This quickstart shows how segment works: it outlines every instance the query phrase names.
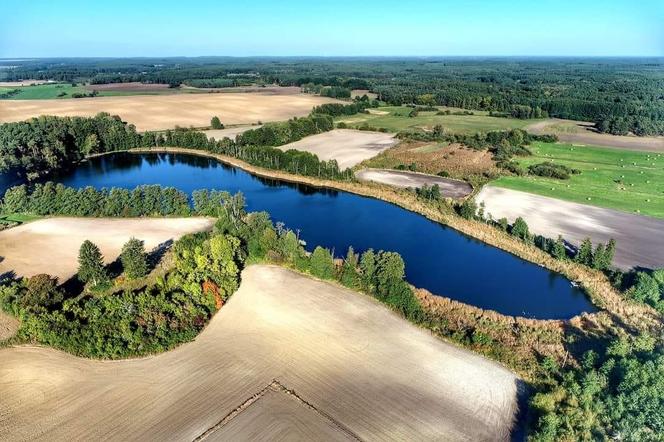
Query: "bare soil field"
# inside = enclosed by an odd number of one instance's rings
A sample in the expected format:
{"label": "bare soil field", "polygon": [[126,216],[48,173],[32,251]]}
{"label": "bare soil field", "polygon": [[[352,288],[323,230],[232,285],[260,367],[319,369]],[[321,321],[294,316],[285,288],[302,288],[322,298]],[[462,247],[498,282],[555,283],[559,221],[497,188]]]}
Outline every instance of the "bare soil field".
{"label": "bare soil field", "polygon": [[444,197],[455,198],[462,198],[468,195],[472,192],[472,186],[465,182],[461,181],[437,176],[414,172],[380,169],[364,169],[354,173],[358,179],[366,181],[372,181],[404,188],[419,188],[426,184],[430,186],[436,184],[440,187],[441,193]]}
{"label": "bare soil field", "polygon": [[308,439],[415,440],[508,440],[516,412],[519,380],[508,370],[479,356],[446,343],[403,320],[371,298],[328,283],[317,281],[279,267],[260,265],[244,269],[241,287],[196,340],[167,353],[142,359],[109,362],[81,359],[52,349],[22,346],[0,350],[0,440],[193,440],[201,436],[213,440],[280,439],[315,434]]}
{"label": "bare soil field", "polygon": [[594,123],[557,119],[549,119],[528,126],[524,129],[536,134],[556,134],[560,141],[598,146],[619,148],[638,151],[655,152],[664,152],[664,137],[649,137],[623,136],[599,133],[592,129]]}
{"label": "bare soil field", "polygon": [[169,84],[150,83],[132,82],[126,83],[91,84],[85,87],[91,91],[95,90],[99,91],[128,92],[146,92],[161,91],[171,89]]}
{"label": "bare soil field", "polygon": [[520,216],[526,221],[532,232],[553,238],[560,234],[566,240],[576,246],[588,236],[595,243],[605,243],[612,238],[617,241],[614,265],[626,269],[637,266],[652,268],[664,267],[664,220],[640,215],[631,214],[614,210],[585,205],[493,186],[485,186],[478,195],[477,202],[485,202],[485,213],[492,215],[495,220],[504,217],[511,221]]}
{"label": "bare soil field", "polygon": [[392,134],[386,133],[345,129],[336,129],[331,131],[306,137],[298,141],[278,147],[283,150],[294,149],[310,152],[316,155],[322,160],[336,159],[340,169],[350,168],[361,162],[378,154],[384,150],[390,148],[398,142]]}
{"label": "bare soil field", "polygon": [[366,95],[371,99],[375,99],[379,96],[375,93],[373,93],[368,90],[364,89],[355,89],[351,91],[351,98],[361,97],[365,95]]}
{"label": "bare soil field", "polygon": [[257,129],[263,125],[243,125],[245,126],[240,126],[222,129],[215,129],[201,131],[207,135],[208,139],[213,138],[220,140],[226,137],[231,139],[235,139],[238,135],[248,130],[253,129]]}
{"label": "bare soil field", "polygon": [[76,273],[78,253],[81,243],[87,239],[98,245],[105,257],[106,262],[110,263],[117,258],[124,243],[132,236],[144,241],[148,251],[169,240],[174,240],[185,234],[211,228],[213,220],[205,218],[137,218],[133,219],[77,218],[66,218],[62,217],[39,220],[1,231],[0,236],[0,275],[6,272],[13,272],[20,276],[31,276],[36,274],[45,273],[56,276],[63,282]]}
{"label": "bare soil field", "polygon": [[169,129],[176,126],[185,127],[208,127],[212,116],[218,115],[224,123],[230,125],[253,124],[259,121],[280,121],[296,116],[306,116],[314,106],[337,100],[304,94],[294,95],[286,95],[259,93],[226,93],[217,94],[142,95],[50,100],[9,100],[0,102],[0,122],[20,121],[41,115],[74,116],[93,116],[100,112],[107,112],[113,115],[119,115],[123,120],[135,125],[138,131]]}

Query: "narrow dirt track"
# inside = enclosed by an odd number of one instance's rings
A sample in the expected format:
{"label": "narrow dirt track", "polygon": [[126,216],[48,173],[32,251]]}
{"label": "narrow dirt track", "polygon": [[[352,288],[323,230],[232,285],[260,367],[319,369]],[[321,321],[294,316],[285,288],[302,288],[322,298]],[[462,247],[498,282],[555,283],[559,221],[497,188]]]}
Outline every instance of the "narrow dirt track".
{"label": "narrow dirt track", "polygon": [[[315,433],[315,438],[379,440],[507,440],[517,408],[517,378],[501,366],[436,339],[431,334],[404,321],[371,298],[273,266],[260,265],[244,269],[241,287],[196,340],[167,353],[143,359],[111,362],[85,360],[47,348],[23,347],[0,349],[0,440],[193,440],[205,434],[210,440],[243,440],[255,436],[291,439]],[[267,392],[276,382],[282,387]]]}
{"label": "narrow dirt track", "polygon": [[518,191],[490,186],[485,186],[477,196],[477,203],[485,202],[485,213],[492,215],[495,220],[504,217],[511,221],[520,216],[528,223],[531,232],[554,238],[561,234],[564,239],[577,246],[588,236],[595,243],[605,243],[612,238],[616,240],[616,252],[613,264],[626,270],[636,266],[651,268],[664,267],[664,220],[640,215],[631,214],[614,210],[565,201]]}

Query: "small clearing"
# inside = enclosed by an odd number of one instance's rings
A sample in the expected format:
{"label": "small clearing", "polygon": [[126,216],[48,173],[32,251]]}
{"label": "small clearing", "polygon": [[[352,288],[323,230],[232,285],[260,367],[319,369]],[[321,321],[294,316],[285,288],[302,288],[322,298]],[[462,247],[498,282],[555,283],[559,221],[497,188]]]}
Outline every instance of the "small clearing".
{"label": "small clearing", "polygon": [[19,276],[32,276],[36,274],[45,273],[55,276],[62,282],[76,273],[78,253],[81,243],[87,239],[98,245],[105,257],[106,262],[110,263],[117,258],[124,243],[132,236],[144,241],[148,251],[167,241],[176,239],[185,234],[210,229],[214,221],[207,218],[75,218],[62,218],[49,218],[24,224],[13,228],[0,231],[0,253],[3,258],[0,262],[0,273],[13,272]]}
{"label": "small clearing", "polygon": [[131,440],[190,441],[204,435],[211,440],[292,440],[303,436],[307,440],[508,440],[517,411],[520,379],[502,366],[433,337],[431,333],[406,322],[372,298],[274,266],[256,265],[243,270],[241,287],[194,341],[157,356],[140,359],[108,362],[83,359],[48,348],[22,346],[0,350],[0,440]]}
{"label": "small clearing", "polygon": [[437,176],[414,172],[392,170],[376,169],[364,169],[355,173],[356,177],[361,180],[381,183],[403,188],[419,188],[425,185],[431,186],[437,184],[440,188],[441,193],[443,197],[456,198],[462,198],[468,195],[472,192],[472,188],[467,182]]}
{"label": "small clearing", "polygon": [[238,135],[251,129],[256,129],[262,127],[262,125],[247,125],[243,126],[240,126],[222,129],[213,129],[201,131],[207,135],[208,139],[213,138],[216,140],[220,140],[226,137],[234,140]]}
{"label": "small clearing", "polygon": [[645,137],[613,135],[596,132],[593,128],[594,124],[589,122],[583,122],[559,119],[550,119],[525,126],[525,129],[536,134],[553,134],[557,135],[560,141],[606,147],[648,152],[664,152],[664,137]]}
{"label": "small clearing", "polygon": [[300,117],[308,115],[313,107],[325,103],[337,101],[329,98],[303,94],[295,95],[285,95],[255,92],[257,93],[222,93],[158,95],[140,95],[50,100],[3,100],[0,109],[0,122],[20,121],[43,115],[70,116],[93,116],[100,112],[107,112],[113,115],[119,115],[123,120],[135,125],[138,131],[170,129],[177,127],[209,127],[211,117],[217,115],[225,124],[234,125],[253,124],[257,122],[282,121],[296,116]]}
{"label": "small clearing", "polygon": [[350,168],[363,161],[374,156],[398,143],[393,134],[378,132],[343,129],[336,129],[331,131],[306,137],[298,141],[278,147],[283,150],[293,149],[305,151],[315,154],[322,160],[336,159],[340,169]]}
{"label": "small clearing", "polygon": [[634,267],[658,268],[664,266],[664,220],[638,215],[630,214],[614,210],[590,206],[493,186],[485,186],[477,197],[477,203],[484,202],[486,214],[491,214],[494,219],[507,218],[510,222],[520,216],[526,221],[532,232],[552,238],[562,235],[564,239],[577,246],[588,236],[594,244],[607,242],[613,238],[617,243],[614,264],[620,268],[627,269]]}

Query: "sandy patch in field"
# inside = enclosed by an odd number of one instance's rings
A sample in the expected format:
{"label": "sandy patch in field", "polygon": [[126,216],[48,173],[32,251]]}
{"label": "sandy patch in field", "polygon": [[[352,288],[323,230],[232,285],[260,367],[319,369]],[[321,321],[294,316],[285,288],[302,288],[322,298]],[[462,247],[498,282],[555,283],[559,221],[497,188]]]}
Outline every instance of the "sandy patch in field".
{"label": "sandy patch in field", "polygon": [[144,241],[146,250],[151,250],[163,242],[178,238],[184,234],[209,229],[213,224],[213,220],[205,218],[142,218],[128,219],[116,218],[112,219],[100,218],[48,218],[1,231],[0,236],[0,254],[4,259],[0,261],[0,274],[13,271],[20,276],[31,276],[36,274],[45,273],[56,276],[63,282],[76,273],[78,253],[81,243],[87,239],[98,245],[105,257],[106,262],[110,263],[117,258],[124,243],[132,236]]}
{"label": "sandy patch in field", "polygon": [[376,109],[370,109],[372,108],[368,109],[367,108],[367,112],[370,114],[377,115],[388,115],[389,113],[389,112]]}
{"label": "sandy patch in field", "polygon": [[355,89],[351,91],[351,98],[361,97],[365,95],[366,95],[371,99],[375,99],[379,96],[375,93],[369,92],[369,90],[363,89]]}
{"label": "sandy patch in field", "polygon": [[436,184],[440,187],[441,194],[445,197],[456,198],[462,198],[468,195],[472,192],[472,187],[467,183],[462,181],[445,178],[433,175],[429,175],[415,172],[377,169],[364,169],[355,173],[357,179],[368,181],[372,181],[404,188],[419,188],[426,184],[430,186]]}
{"label": "sandy patch in field", "polygon": [[558,119],[550,119],[529,125],[524,129],[536,134],[556,134],[561,142],[577,143],[639,151],[656,152],[664,152],[664,137],[645,137],[613,135],[594,132],[592,123]]}
{"label": "sandy patch in field", "polygon": [[283,150],[294,149],[310,152],[317,155],[319,159],[324,160],[336,159],[341,170],[352,167],[365,160],[372,157],[398,143],[393,134],[386,133],[345,129],[336,129],[331,131],[307,137],[295,142],[278,147]]}
{"label": "sandy patch in field", "polygon": [[146,95],[48,100],[0,100],[0,122],[20,121],[41,115],[74,116],[93,116],[102,111],[115,115],[119,115],[123,120],[135,125],[138,131],[166,129],[176,127],[209,127],[211,117],[216,115],[227,125],[251,124],[261,121],[281,121],[296,116],[306,116],[313,107],[324,103],[337,101],[328,98],[302,94],[296,95],[285,95],[258,93],[229,93],[219,94],[202,94]]}
{"label": "sandy patch in field", "polygon": [[216,140],[220,140],[226,137],[234,140],[238,135],[251,129],[256,129],[262,127],[262,125],[248,125],[242,126],[222,129],[213,129],[201,131],[207,135],[208,139],[213,138]]}
{"label": "sandy patch in field", "polygon": [[614,264],[624,269],[639,266],[650,268],[664,267],[664,220],[650,217],[626,213],[615,210],[590,206],[493,186],[485,186],[478,195],[477,202],[485,202],[485,213],[491,214],[495,220],[504,217],[511,221],[520,216],[526,221],[532,232],[552,238],[562,235],[564,239],[577,246],[588,236],[595,243],[605,243],[612,238],[617,242]]}
{"label": "sandy patch in field", "polygon": [[43,84],[52,83],[52,81],[48,80],[23,80],[21,81],[10,81],[0,82],[0,87],[18,87]]}
{"label": "sandy patch in field", "polygon": [[[212,440],[246,440],[253,434],[274,439],[280,434],[295,435],[314,431],[315,439],[340,438],[350,435],[363,440],[507,440],[515,413],[518,379],[504,367],[442,341],[402,319],[368,297],[273,266],[252,266],[244,270],[241,287],[195,341],[164,354],[138,360],[107,362],[86,360],[46,348],[19,347],[0,350],[0,440],[192,440],[207,431]],[[271,430],[250,424],[254,419],[261,424],[270,423]],[[283,389],[272,393],[276,381]],[[295,397],[284,397],[287,388]]]}

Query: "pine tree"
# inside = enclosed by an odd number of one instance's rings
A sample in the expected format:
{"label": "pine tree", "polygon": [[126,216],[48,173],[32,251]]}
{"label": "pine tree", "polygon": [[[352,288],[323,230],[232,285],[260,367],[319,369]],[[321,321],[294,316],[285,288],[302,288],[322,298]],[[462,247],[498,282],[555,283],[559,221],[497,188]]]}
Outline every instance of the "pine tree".
{"label": "pine tree", "polygon": [[583,241],[575,257],[575,260],[580,263],[588,266],[592,266],[593,260],[592,242],[589,237],[583,240]]}
{"label": "pine tree", "polygon": [[333,258],[328,249],[317,246],[311,256],[310,263],[311,271],[313,275],[323,279],[330,279],[334,277],[334,272],[335,270]]}
{"label": "pine tree", "polygon": [[355,253],[352,247],[349,247],[346,257],[343,264],[342,269],[340,281],[343,285],[350,288],[355,289],[359,288],[360,282],[358,271],[358,257]]}
{"label": "pine tree", "polygon": [[552,248],[551,253],[554,258],[562,260],[566,259],[567,255],[566,253],[566,249],[562,236],[559,235],[557,239],[554,243]]}
{"label": "pine tree", "polygon": [[103,261],[103,256],[99,248],[95,244],[88,240],[87,240],[82,243],[79,251],[78,264],[79,262],[78,277],[83,283],[91,283],[94,287],[104,282],[108,281],[108,276]]}
{"label": "pine tree", "polygon": [[512,235],[523,240],[527,242],[531,240],[531,235],[530,235],[528,226],[524,219],[519,216],[515,221],[512,227],[511,232]]}
{"label": "pine tree", "polygon": [[598,244],[595,249],[592,259],[592,267],[596,269],[602,270],[606,268],[605,263],[605,246],[602,244]]}
{"label": "pine tree", "polygon": [[148,273],[147,255],[144,248],[144,242],[135,238],[131,238],[123,247],[120,257],[124,272],[128,279],[136,279],[144,276]]}

